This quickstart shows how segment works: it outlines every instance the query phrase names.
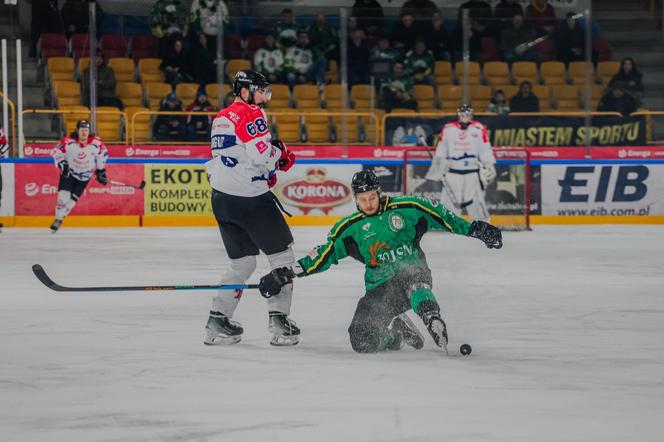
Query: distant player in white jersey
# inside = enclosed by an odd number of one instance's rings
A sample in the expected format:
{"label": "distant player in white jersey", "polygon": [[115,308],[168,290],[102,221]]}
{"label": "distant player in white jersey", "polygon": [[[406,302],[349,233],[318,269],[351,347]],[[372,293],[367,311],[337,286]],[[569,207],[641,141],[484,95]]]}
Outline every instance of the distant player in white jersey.
{"label": "distant player in white jersey", "polygon": [[[280,204],[270,189],[276,184],[277,170],[288,171],[294,163],[295,157],[280,140],[271,140],[267,118],[260,105],[268,102],[271,97],[271,89],[265,75],[254,71],[244,70],[237,73],[233,85],[234,103],[219,112],[212,123],[211,138],[212,159],[206,163],[206,169],[212,189],[212,207],[231,266],[221,279],[221,284],[245,284],[255,270],[257,262],[256,257],[261,251],[266,254],[272,269],[293,265],[296,260],[292,249],[293,237],[280,209]],[[235,293],[221,290],[214,299],[206,327],[205,344],[234,344],[241,340],[243,329],[239,323],[231,319],[243,293],[240,289]],[[294,345],[298,343],[300,331],[294,322],[289,318],[293,284],[288,284],[276,295],[268,299],[270,341],[271,345]]]}
{"label": "distant player in white jersey", "polygon": [[[0,127],[0,158],[4,158],[8,154],[9,148],[9,144],[7,138],[4,133],[3,127]],[[2,203],[2,191],[3,187],[2,176],[2,171],[0,166],[0,207]],[[0,223],[0,232],[3,227],[3,223]]]}
{"label": "distant player in white jersey", "polygon": [[53,150],[52,154],[54,161],[60,172],[57,202],[54,221],[50,228],[54,233],[59,229],[64,219],[71,211],[83,193],[94,173],[98,182],[103,185],[109,184],[105,169],[108,153],[106,147],[100,138],[90,133],[90,123],[86,120],[77,121],[76,130],[69,136],[65,136]]}
{"label": "distant player in white jersey", "polygon": [[484,197],[484,190],[496,177],[495,165],[496,161],[490,144],[486,128],[480,123],[473,119],[473,109],[466,104],[457,109],[458,121],[447,123],[442,129],[433,159],[432,165],[426,175],[426,179],[443,181],[443,187],[441,197],[441,202],[459,216],[464,208],[473,220],[484,221],[488,222],[489,216]]}

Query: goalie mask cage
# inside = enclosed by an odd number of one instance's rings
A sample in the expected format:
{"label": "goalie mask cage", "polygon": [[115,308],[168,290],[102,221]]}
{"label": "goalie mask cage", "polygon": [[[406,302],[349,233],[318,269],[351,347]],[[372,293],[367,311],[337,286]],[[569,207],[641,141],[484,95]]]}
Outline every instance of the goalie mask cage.
{"label": "goalie mask cage", "polygon": [[[487,207],[491,216],[490,222],[504,230],[530,230],[530,207],[531,183],[530,154],[525,148],[494,148],[494,154],[497,160],[496,167],[497,176],[494,182],[488,185],[484,193]],[[404,164],[402,170],[402,193],[407,194],[422,196],[434,201],[440,201],[443,182],[426,180],[425,176],[431,164],[435,148],[427,147],[408,148],[404,152]],[[463,214],[467,215],[464,209]]]}

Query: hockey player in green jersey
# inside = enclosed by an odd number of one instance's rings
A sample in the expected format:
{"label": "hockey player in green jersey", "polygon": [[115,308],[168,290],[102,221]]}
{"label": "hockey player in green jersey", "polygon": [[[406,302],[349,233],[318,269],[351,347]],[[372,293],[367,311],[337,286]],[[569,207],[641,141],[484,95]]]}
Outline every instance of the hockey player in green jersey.
{"label": "hockey player in green jersey", "polygon": [[423,235],[430,230],[446,231],[479,239],[489,248],[502,248],[502,238],[500,230],[490,224],[480,221],[469,222],[455,215],[441,204],[413,196],[390,197],[382,194],[376,175],[368,169],[354,174],[352,187],[358,211],[341,219],[331,230],[325,244],[317,247],[307,256],[300,259],[291,267],[278,268],[261,278],[259,286],[262,296],[269,297],[278,293],[284,285],[291,284],[294,277],[302,277],[325,271],[345,257],[352,257],[364,264],[366,293],[359,301],[349,329],[351,346],[356,352],[367,353],[400,348],[406,343],[415,348],[423,348],[424,338],[404,313],[411,309],[420,316],[437,345],[447,351],[447,331],[436,299],[432,291],[432,276],[420,244]]}

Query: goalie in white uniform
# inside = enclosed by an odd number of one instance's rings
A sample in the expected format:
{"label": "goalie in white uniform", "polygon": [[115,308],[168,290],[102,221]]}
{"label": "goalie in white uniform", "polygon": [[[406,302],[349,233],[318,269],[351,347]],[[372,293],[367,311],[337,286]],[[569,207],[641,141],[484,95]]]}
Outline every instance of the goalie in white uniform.
{"label": "goalie in white uniform", "polygon": [[432,165],[426,175],[426,179],[444,182],[440,202],[459,216],[464,208],[472,219],[489,222],[489,215],[484,198],[484,191],[487,185],[494,181],[496,177],[495,165],[496,161],[489,141],[487,129],[480,123],[473,120],[473,109],[467,105],[462,105],[457,111],[458,121],[447,123],[442,129],[433,159]]}

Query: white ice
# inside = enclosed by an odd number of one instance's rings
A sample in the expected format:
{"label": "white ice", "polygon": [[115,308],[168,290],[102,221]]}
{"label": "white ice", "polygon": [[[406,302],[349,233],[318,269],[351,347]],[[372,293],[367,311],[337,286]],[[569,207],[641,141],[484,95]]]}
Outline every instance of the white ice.
{"label": "white ice", "polygon": [[[532,232],[506,233],[504,249],[492,252],[473,239],[429,234],[423,243],[435,277],[435,289],[455,347],[467,341],[475,350],[469,358],[445,358],[429,338],[424,349],[366,355],[353,353],[346,330],[362,292],[362,268],[350,259],[326,273],[296,281],[293,315],[303,330],[300,346],[274,349],[268,343],[266,302],[256,292],[246,293],[235,316],[246,328],[242,343],[229,347],[205,347],[202,342],[211,292],[156,292],[56,294],[40,284],[29,270],[33,263],[41,263],[57,282],[68,285],[124,285],[129,284],[216,283],[227,261],[216,229],[63,229],[56,235],[38,229],[6,229],[0,236],[0,441],[13,441],[523,441],[664,441],[664,227],[538,227]],[[326,228],[294,228],[296,254],[301,257],[324,238]],[[267,261],[261,257],[256,279],[267,271]]]}

